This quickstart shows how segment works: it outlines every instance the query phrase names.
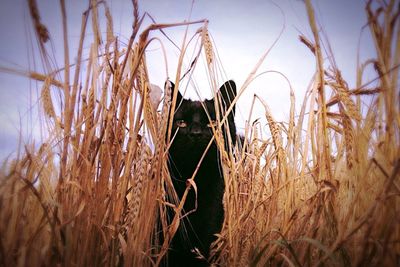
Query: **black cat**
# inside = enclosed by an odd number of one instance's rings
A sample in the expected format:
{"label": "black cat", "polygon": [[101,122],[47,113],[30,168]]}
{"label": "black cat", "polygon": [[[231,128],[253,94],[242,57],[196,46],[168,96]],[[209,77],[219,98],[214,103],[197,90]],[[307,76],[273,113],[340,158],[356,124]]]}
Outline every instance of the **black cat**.
{"label": "black cat", "polygon": [[[193,249],[197,248],[205,259],[209,257],[210,244],[216,239],[215,234],[220,232],[224,217],[223,201],[224,187],[224,180],[218,148],[214,140],[201,164],[194,180],[197,187],[197,208],[195,212],[191,213],[182,220],[177,233],[171,243],[168,259],[168,265],[172,267],[189,266],[208,266],[207,261],[199,258],[193,253]],[[216,113],[213,99],[201,102],[184,99],[178,91],[176,107],[174,116],[171,137],[176,133],[169,151],[169,169],[174,187],[180,199],[186,188],[186,180],[192,177],[201,157],[213,135],[211,124],[215,123]],[[227,81],[219,90],[222,104],[220,113],[221,119],[236,95],[236,84],[232,81]],[[184,205],[184,213],[195,209],[196,196],[192,187]],[[236,129],[234,119],[234,108],[228,117],[229,133],[234,146],[236,138]],[[223,126],[223,134],[227,146],[227,132]],[[209,115],[210,120],[203,106],[203,104]],[[171,218],[174,213],[170,212]]]}

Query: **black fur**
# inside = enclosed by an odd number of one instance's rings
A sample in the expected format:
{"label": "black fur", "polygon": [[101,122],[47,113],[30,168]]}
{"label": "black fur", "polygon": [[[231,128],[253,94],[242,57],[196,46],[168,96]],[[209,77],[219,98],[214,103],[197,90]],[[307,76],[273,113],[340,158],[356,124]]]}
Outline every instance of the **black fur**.
{"label": "black fur", "polygon": [[[191,250],[197,248],[205,258],[208,258],[210,245],[215,239],[215,234],[221,231],[224,215],[223,202],[224,186],[224,179],[218,150],[215,141],[208,151],[194,179],[197,187],[197,210],[182,220],[179,229],[172,241],[168,259],[168,265],[173,267],[186,266],[206,266],[209,264],[204,260],[199,260]],[[172,129],[172,136],[177,132],[169,151],[169,169],[174,186],[180,199],[186,188],[186,180],[192,176],[205,149],[213,135],[208,117],[200,101],[184,100],[179,91],[177,100]],[[236,87],[234,81],[227,81],[219,90],[223,109],[221,116],[229,106],[236,95]],[[184,213],[195,208],[195,193],[192,187],[184,205]],[[216,121],[216,114],[214,104],[214,99],[202,101],[212,121]],[[236,138],[236,129],[234,121],[234,110],[228,117],[229,131],[234,145]],[[224,130],[225,144],[227,139],[227,134]],[[173,217],[173,211],[169,215]]]}

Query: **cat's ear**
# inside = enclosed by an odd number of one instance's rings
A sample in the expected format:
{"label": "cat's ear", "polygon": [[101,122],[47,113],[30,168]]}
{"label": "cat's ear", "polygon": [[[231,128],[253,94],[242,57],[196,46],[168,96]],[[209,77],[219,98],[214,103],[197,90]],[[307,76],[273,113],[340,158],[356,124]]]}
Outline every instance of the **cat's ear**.
{"label": "cat's ear", "polygon": [[[174,91],[175,85],[172,81],[168,80],[165,85],[166,90],[169,87],[167,86],[169,82],[170,85],[171,95],[171,98],[174,96],[172,95]],[[178,91],[176,104],[177,102],[178,104],[182,101],[183,97],[179,91]]]}
{"label": "cat's ear", "polygon": [[[222,85],[219,90],[221,94],[222,103],[224,106],[227,110],[235,98],[237,93],[236,90],[236,85],[234,81],[233,80],[229,80]],[[235,105],[233,108],[233,112],[235,112]]]}

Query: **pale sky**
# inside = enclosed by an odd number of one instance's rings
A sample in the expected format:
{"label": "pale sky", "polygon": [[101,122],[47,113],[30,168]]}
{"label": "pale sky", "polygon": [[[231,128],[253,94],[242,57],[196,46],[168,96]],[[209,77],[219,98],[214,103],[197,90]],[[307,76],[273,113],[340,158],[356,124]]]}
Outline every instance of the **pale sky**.
{"label": "pale sky", "polygon": [[[235,80],[239,88],[263,53],[272,46],[284,24],[285,28],[283,34],[262,65],[259,72],[272,70],[282,72],[291,82],[296,98],[296,106],[299,107],[305,92],[315,70],[315,60],[311,53],[298,39],[299,34],[303,34],[311,41],[312,37],[303,1],[293,0],[268,1],[264,0],[200,0],[194,2],[191,20],[209,19],[209,28],[225,72],[223,78]],[[314,0],[313,2],[317,18],[328,37],[338,65],[351,88],[354,86],[356,66],[357,47],[361,29],[366,23],[364,0]],[[26,78],[0,71],[0,161],[16,149],[20,124],[24,139],[28,138],[38,122],[37,117],[32,111],[37,108],[38,102],[30,100],[30,92],[42,85],[30,81]],[[33,61],[32,48],[36,46],[27,6],[27,0],[3,0],[0,11],[0,35],[2,39],[0,47],[0,67],[21,70],[35,69],[42,72],[41,63],[38,56]],[[251,85],[239,101],[236,117],[238,128],[242,128],[247,118],[253,94],[257,94],[268,103],[276,119],[286,121],[289,113],[289,91],[287,83],[280,75],[270,73],[262,76]],[[140,14],[147,10],[158,23],[170,23],[181,22],[189,18],[192,1],[186,0],[139,0]],[[59,67],[63,65],[62,29],[59,1],[49,0],[37,0],[43,21],[50,31],[56,60]],[[131,34],[132,14],[131,1],[121,0],[107,1],[112,13],[114,22],[114,31],[119,37],[123,48]],[[71,62],[74,62],[78,43],[82,12],[87,8],[86,1],[66,0],[68,20]],[[165,69],[159,46],[155,44],[150,46],[147,54],[151,82],[162,87],[166,77]],[[209,98],[211,94],[208,81],[202,73],[205,64],[199,64],[193,77],[203,96]],[[360,52],[362,61],[375,56],[368,29],[362,33]],[[169,77],[175,78],[178,51],[164,39],[168,52]],[[181,45],[185,26],[165,30],[177,45]],[[265,116],[262,107],[258,104],[254,118]],[[192,34],[202,25],[189,27]],[[89,46],[87,41],[84,53],[88,54]],[[196,98],[194,93],[187,92],[189,97]],[[189,64],[191,52],[185,62]],[[151,36],[161,36],[157,31]],[[150,21],[146,18],[145,25],[149,25]],[[366,77],[367,80],[375,77]],[[100,11],[102,18],[104,13]]]}

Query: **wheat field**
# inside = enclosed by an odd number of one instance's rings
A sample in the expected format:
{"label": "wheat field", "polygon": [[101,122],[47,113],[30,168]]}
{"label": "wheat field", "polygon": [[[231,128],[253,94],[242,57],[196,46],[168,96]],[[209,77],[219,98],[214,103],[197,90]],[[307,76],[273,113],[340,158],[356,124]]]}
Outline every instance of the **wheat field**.
{"label": "wheat field", "polygon": [[[48,69],[47,73],[29,72],[30,79],[41,82],[40,103],[48,138],[40,144],[24,146],[19,156],[4,163],[0,172],[0,266],[161,266],[167,253],[169,244],[179,225],[179,215],[185,202],[176,199],[167,166],[167,156],[171,134],[170,116],[173,112],[181,77],[185,71],[182,66],[185,50],[181,51],[176,77],[171,77],[176,89],[172,92],[166,90],[162,97],[157,97],[157,90],[150,84],[145,49],[155,40],[149,37],[150,32],[190,24],[199,28],[194,37],[185,37],[182,47],[192,38],[198,38],[201,42],[197,52],[205,57],[210,79],[218,85],[215,49],[208,33],[206,20],[173,24],[154,24],[139,32],[144,15],[139,13],[138,1],[133,1],[132,34],[126,47],[121,47],[112,29],[112,18],[106,3],[94,0],[83,14],[79,47],[74,64],[68,61],[70,51],[66,40],[64,47],[66,59],[59,70]],[[244,143],[227,149],[221,134],[221,123],[216,127],[214,138],[221,152],[226,187],[224,198],[225,218],[222,230],[213,246],[209,262],[215,266],[400,266],[400,102],[399,75],[400,53],[400,6],[398,1],[367,1],[365,9],[377,57],[358,63],[356,88],[349,88],[330,50],[317,25],[312,4],[309,0],[305,2],[313,40],[300,35],[300,41],[310,49],[310,55],[315,58],[315,74],[305,95],[300,110],[296,111],[293,90],[289,99],[291,106],[289,120],[283,123],[276,121],[265,100],[255,97],[265,108],[265,116],[270,134],[269,138],[261,138],[262,124],[250,121],[246,124]],[[42,57],[48,60],[48,27],[43,24],[35,0],[28,0],[29,9]],[[256,75],[260,63],[254,67],[245,83],[241,85],[235,104]],[[364,81],[363,74],[367,67],[373,68],[376,78],[371,82]],[[166,218],[166,206],[175,208],[176,215],[169,224]],[[89,27],[95,34],[91,44],[85,39]],[[90,57],[82,58],[82,46],[90,47]],[[106,28],[102,29],[97,19],[105,15]],[[65,36],[67,19],[64,11],[62,18]],[[60,0],[61,9],[65,11],[65,2]],[[187,189],[196,181],[191,179]],[[55,101],[56,95],[60,96],[61,101]],[[260,62],[269,54],[265,52]]]}

